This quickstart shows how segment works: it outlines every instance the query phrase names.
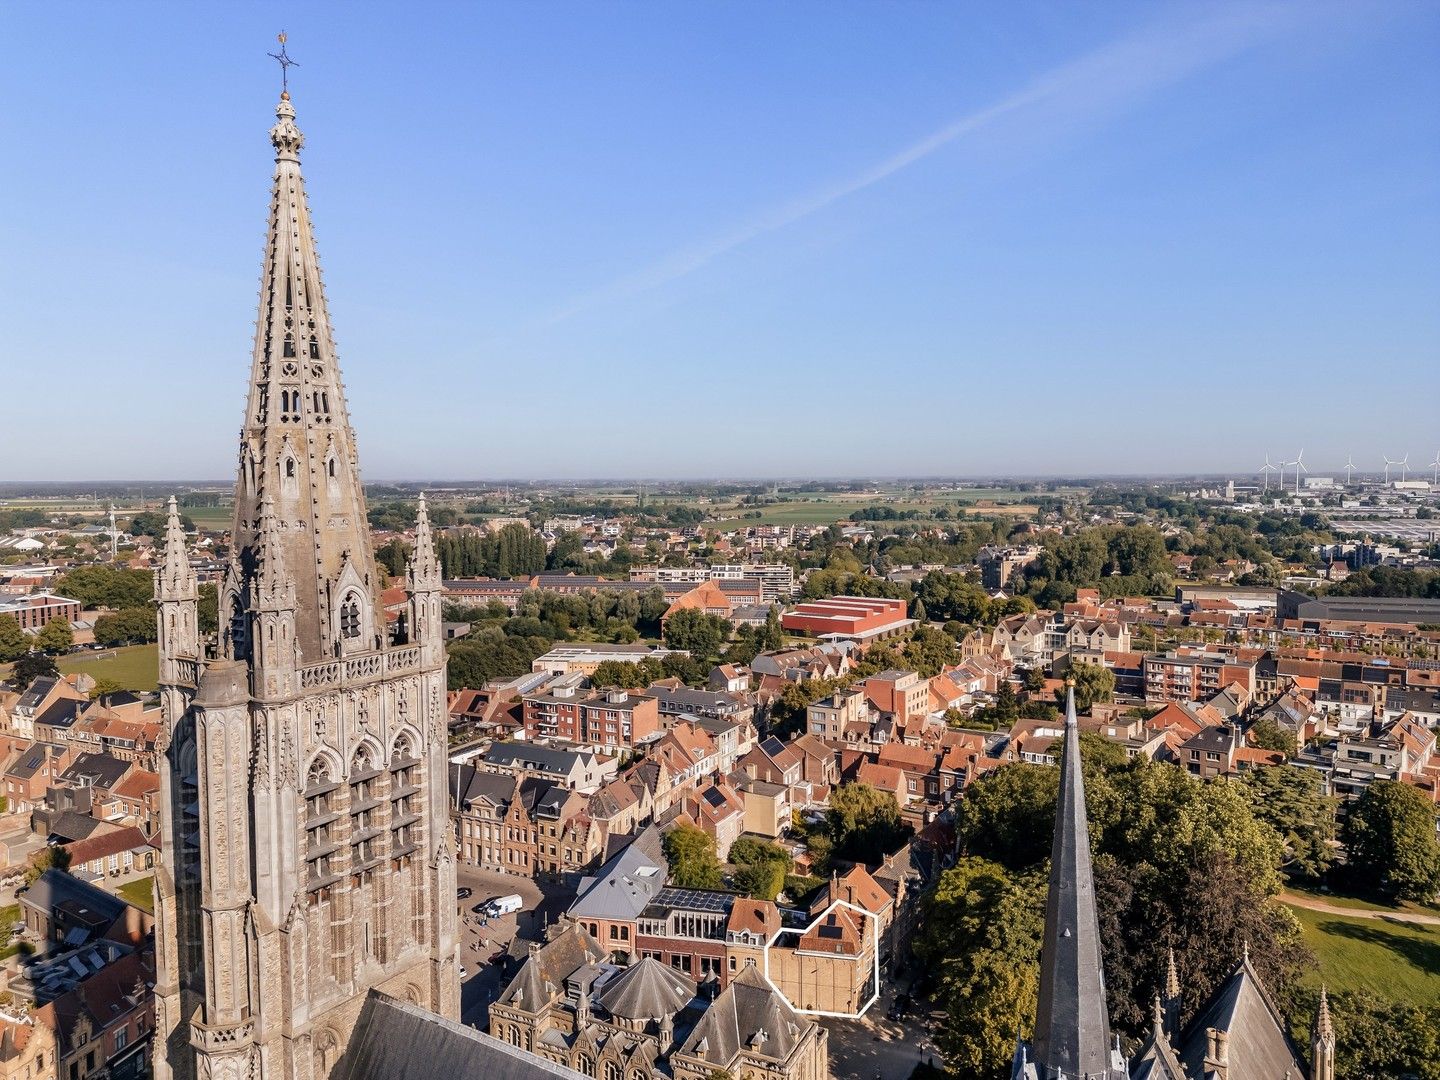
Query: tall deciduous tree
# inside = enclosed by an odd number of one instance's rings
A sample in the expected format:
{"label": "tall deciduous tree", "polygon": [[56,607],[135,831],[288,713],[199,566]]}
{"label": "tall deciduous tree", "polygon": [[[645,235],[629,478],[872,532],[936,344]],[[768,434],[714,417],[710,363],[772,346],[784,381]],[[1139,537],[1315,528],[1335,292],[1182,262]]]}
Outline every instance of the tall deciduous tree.
{"label": "tall deciduous tree", "polygon": [[1348,811],[1342,835],[1350,869],[1357,882],[1368,883],[1381,894],[1397,900],[1432,901],[1440,887],[1440,843],[1436,839],[1434,808],[1417,788],[1396,781],[1381,780],[1371,783]]}
{"label": "tall deciduous tree", "polygon": [[898,804],[893,795],[862,783],[841,784],[832,792],[827,818],[836,853],[844,857],[861,861],[874,862],[898,849],[910,830],[902,821]]}
{"label": "tall deciduous tree", "polygon": [[952,1073],[981,1080],[1007,1078],[1017,1031],[1033,1030],[1038,989],[1038,970],[1044,926],[1045,877],[1038,869],[1014,874],[996,862],[965,856],[943,874],[934,890],[925,899],[924,929],[915,946],[917,954],[938,979],[937,997],[948,1014],[939,1039]]}
{"label": "tall deciduous tree", "polygon": [[1244,781],[1255,816],[1275,830],[1284,846],[1288,870],[1311,879],[1319,879],[1335,859],[1333,842],[1336,836],[1336,800],[1326,795],[1322,776],[1314,771],[1289,764],[1253,770],[1246,775]]}
{"label": "tall deciduous tree", "polygon": [[36,635],[35,644],[42,651],[53,654],[68,651],[73,643],[73,631],[68,620],[58,616],[48,621]]}
{"label": "tall deciduous tree", "polygon": [[7,663],[19,659],[29,650],[30,644],[14,615],[6,613],[0,615],[0,663]]}
{"label": "tall deciduous tree", "polygon": [[664,836],[663,848],[670,871],[670,879],[674,885],[686,888],[717,889],[723,886],[722,868],[717,858],[714,839],[698,827],[682,823]]}

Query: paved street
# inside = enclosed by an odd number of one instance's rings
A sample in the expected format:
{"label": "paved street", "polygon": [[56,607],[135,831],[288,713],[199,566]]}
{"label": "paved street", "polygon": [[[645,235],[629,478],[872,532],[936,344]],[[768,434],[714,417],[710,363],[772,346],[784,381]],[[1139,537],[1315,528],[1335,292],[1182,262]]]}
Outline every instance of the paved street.
{"label": "paved street", "polygon": [[830,1074],[840,1080],[905,1080],[919,1063],[931,1061],[938,1065],[942,1061],[927,1029],[924,1015],[913,1012],[898,1023],[885,1018],[895,998],[894,987],[883,987],[880,998],[861,1020],[841,1020],[825,1018],[820,1021],[830,1032],[829,1049]]}
{"label": "paved street", "polygon": [[[501,987],[503,966],[488,962],[496,953],[506,950],[517,936],[523,940],[539,940],[542,926],[555,920],[573,901],[573,893],[563,886],[461,865],[457,867],[457,885],[472,889],[472,895],[460,902],[460,962],[465,972],[461,988],[462,1021],[484,1029],[488,1027],[488,1007]],[[490,899],[510,894],[520,894],[526,906],[522,911],[480,924],[483,917],[472,910]]]}

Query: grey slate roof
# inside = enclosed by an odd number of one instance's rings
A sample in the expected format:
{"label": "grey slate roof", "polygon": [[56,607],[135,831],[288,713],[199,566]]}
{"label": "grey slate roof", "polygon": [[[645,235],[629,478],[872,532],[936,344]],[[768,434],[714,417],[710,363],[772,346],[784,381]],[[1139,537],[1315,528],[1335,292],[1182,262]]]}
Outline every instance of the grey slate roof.
{"label": "grey slate roof", "polygon": [[697,993],[697,986],[691,979],[647,956],[609,983],[599,997],[598,1002],[612,1016],[640,1020],[672,1015],[684,1009]]}
{"label": "grey slate roof", "polygon": [[106,753],[87,753],[80,754],[62,774],[63,779],[73,783],[84,779],[101,788],[110,789],[120,782],[132,767],[131,763]]}
{"label": "grey slate roof", "polygon": [[555,997],[563,992],[565,982],[582,969],[598,963],[606,956],[606,950],[577,922],[569,926],[555,938],[528,956],[520,970],[497,1000],[533,1013],[548,1006]]}
{"label": "grey slate roof", "polygon": [[1230,1075],[1248,1080],[1278,1080],[1308,1075],[1301,1066],[1286,1034],[1284,1021],[1262,984],[1246,956],[1204,1009],[1193,1018],[1180,1042],[1179,1057],[1192,1076],[1206,1075],[1203,1067],[1208,1047],[1207,1029],[1212,1028],[1227,1032]]}
{"label": "grey slate roof", "polygon": [[1112,1076],[1112,1051],[1092,869],[1078,727],[1072,685],[1067,694],[1064,746],[1048,894],[1032,1060],[1050,1075],[1083,1076],[1103,1080]]}
{"label": "grey slate roof", "polygon": [[581,1078],[581,1074],[421,1008],[372,990],[364,1003],[348,1048],[337,1072],[338,1080],[454,1080],[473,1077],[488,1080],[552,1080],[556,1078]]}
{"label": "grey slate roof", "polygon": [[746,966],[711,1004],[682,1046],[682,1054],[703,1058],[722,1070],[729,1067],[741,1050],[746,1049],[773,1059],[784,1060],[798,1046],[814,1023],[794,1011],[783,996],[770,987],[755,966]]}
{"label": "grey slate roof", "polygon": [[65,872],[51,869],[42,874],[18,896],[21,903],[34,908],[49,917],[59,907],[68,905],[75,911],[83,911],[93,914],[95,922],[111,923],[129,906],[124,900]]}
{"label": "grey slate roof", "polygon": [[651,825],[644,830],[628,845],[603,865],[594,876],[583,881],[579,895],[568,911],[572,917],[634,921],[665,885],[668,869],[661,847],[658,829]]}

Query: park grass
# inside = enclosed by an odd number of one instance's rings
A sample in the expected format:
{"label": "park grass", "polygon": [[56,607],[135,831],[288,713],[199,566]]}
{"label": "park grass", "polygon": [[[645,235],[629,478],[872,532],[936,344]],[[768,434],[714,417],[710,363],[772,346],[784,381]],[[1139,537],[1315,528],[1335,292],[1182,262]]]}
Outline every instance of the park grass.
{"label": "park grass", "polygon": [[1301,926],[1304,940],[1317,957],[1318,965],[1301,980],[1312,988],[1324,983],[1331,992],[1365,990],[1390,1000],[1440,1004],[1440,926],[1401,923],[1386,919],[1341,916],[1299,908],[1291,908]]}
{"label": "park grass", "polygon": [[124,883],[117,888],[118,895],[132,905],[152,914],[154,910],[153,899],[153,876],[134,880]]}
{"label": "park grass", "polygon": [[62,674],[82,673],[90,675],[98,681],[107,680],[126,689],[137,691],[148,691],[156,688],[158,680],[158,646],[153,644],[117,648],[99,653],[74,653],[58,659],[57,666]]}

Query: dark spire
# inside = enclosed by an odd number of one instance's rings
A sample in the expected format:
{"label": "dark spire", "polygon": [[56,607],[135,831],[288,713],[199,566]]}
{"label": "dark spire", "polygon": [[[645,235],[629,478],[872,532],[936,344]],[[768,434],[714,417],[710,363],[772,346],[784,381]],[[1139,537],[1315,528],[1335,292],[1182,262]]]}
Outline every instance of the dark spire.
{"label": "dark spire", "polygon": [[1117,1064],[1109,1026],[1093,880],[1078,727],[1072,685],[1068,688],[1059,796],[1051,862],[1037,1012],[1032,1059],[1042,1077],[1079,1077],[1108,1080],[1125,1076],[1123,1063]]}

